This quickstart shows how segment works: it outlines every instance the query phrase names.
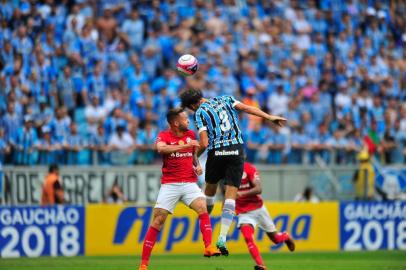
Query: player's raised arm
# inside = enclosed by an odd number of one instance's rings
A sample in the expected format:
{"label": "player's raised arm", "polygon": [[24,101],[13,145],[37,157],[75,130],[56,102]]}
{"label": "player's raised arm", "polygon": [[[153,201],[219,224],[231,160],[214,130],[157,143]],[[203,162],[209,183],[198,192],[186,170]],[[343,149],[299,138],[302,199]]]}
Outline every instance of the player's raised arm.
{"label": "player's raised arm", "polygon": [[260,117],[272,122],[277,125],[282,127],[287,121],[288,120],[282,117],[268,114],[256,107],[247,105],[241,102],[239,102],[235,104],[234,108],[240,111]]}

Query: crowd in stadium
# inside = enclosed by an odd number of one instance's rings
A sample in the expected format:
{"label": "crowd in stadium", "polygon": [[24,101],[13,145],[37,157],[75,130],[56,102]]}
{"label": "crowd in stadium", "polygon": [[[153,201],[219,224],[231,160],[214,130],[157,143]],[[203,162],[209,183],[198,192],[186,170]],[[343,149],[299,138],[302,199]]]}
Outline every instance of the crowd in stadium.
{"label": "crowd in stadium", "polygon": [[[315,163],[318,157],[327,162],[346,164],[355,162],[357,153],[366,145],[370,153],[385,163],[404,163],[406,159],[406,34],[406,3],[402,1],[378,1],[358,0],[336,1],[322,0],[316,1],[168,0],[164,1],[86,0],[66,1],[1,0],[0,5],[0,160],[3,164],[25,165],[58,163],[63,164],[149,164],[157,161],[154,145],[158,131],[166,128],[165,115],[169,108],[179,105],[178,93],[184,88],[200,88],[207,98],[224,94],[231,95],[248,104],[258,106],[273,114],[286,117],[290,123],[285,129],[266,124],[253,117],[241,118],[249,161],[273,164]],[[197,56],[200,64],[198,73],[185,79],[175,71],[176,59],[185,52]]]}

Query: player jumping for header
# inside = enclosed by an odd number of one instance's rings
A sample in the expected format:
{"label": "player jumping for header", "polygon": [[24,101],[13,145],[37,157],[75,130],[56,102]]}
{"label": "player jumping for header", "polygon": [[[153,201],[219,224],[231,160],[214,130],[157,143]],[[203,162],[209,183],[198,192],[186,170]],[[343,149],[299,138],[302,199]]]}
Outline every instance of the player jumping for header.
{"label": "player jumping for header", "polygon": [[262,191],[260,177],[256,168],[251,164],[245,161],[244,166],[244,170],[241,184],[237,193],[236,208],[236,212],[238,216],[238,222],[237,226],[243,235],[249,251],[256,263],[255,270],[266,270],[263,260],[254,241],[254,232],[257,223],[261,229],[264,230],[271,241],[276,244],[285,243],[290,251],[295,251],[295,245],[292,239],[287,232],[278,232],[266,208],[260,195]]}
{"label": "player jumping for header", "polygon": [[175,207],[178,201],[181,201],[195,211],[198,215],[200,223],[200,228],[205,246],[204,256],[208,257],[220,255],[220,251],[211,245],[212,235],[212,230],[209,215],[207,211],[205,196],[197,184],[197,174],[201,174],[202,170],[197,158],[195,149],[199,146],[199,142],[196,141],[194,132],[188,129],[189,121],[186,113],[180,108],[170,109],[167,114],[167,118],[170,128],[158,134],[156,145],[158,152],[163,155],[163,160],[161,186],[153,213],[153,220],[148,230],[144,241],[142,255],[142,261],[139,270],[146,270],[152,250],[158,235],[163,226],[168,214],[173,213]]}
{"label": "player jumping for header", "polygon": [[235,210],[235,201],[243,172],[244,156],[244,150],[242,135],[239,125],[238,116],[238,111],[242,111],[254,115],[261,117],[274,123],[281,126],[286,122],[285,118],[268,114],[255,107],[244,104],[236,100],[231,96],[221,96],[208,99],[203,98],[201,90],[185,90],[179,95],[183,106],[195,111],[195,123],[199,132],[200,138],[200,143],[199,154],[208,148],[205,179],[206,183],[205,192],[209,214],[214,206],[214,197],[217,190],[218,182],[223,179],[225,184],[225,199],[222,210],[220,234],[217,241],[216,245],[220,250],[222,254],[227,256],[229,252],[226,246],[226,236],[231,225]]}

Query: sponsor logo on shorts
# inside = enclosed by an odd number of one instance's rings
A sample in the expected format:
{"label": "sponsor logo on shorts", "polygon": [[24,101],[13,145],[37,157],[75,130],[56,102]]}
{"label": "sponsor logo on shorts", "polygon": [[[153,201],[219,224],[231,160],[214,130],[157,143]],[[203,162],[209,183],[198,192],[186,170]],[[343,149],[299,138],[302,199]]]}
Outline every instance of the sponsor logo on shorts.
{"label": "sponsor logo on shorts", "polygon": [[224,150],[220,151],[216,150],[215,152],[215,156],[230,156],[239,155],[239,150],[235,150],[229,151]]}

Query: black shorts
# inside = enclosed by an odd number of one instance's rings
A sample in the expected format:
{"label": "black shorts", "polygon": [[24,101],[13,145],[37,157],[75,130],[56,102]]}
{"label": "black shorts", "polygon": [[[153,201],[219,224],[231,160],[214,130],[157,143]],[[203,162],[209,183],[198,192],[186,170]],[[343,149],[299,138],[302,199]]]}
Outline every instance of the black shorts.
{"label": "black shorts", "polygon": [[244,164],[244,150],[243,145],[239,144],[240,145],[233,145],[210,150],[208,153],[206,165],[205,179],[206,183],[213,184],[217,184],[220,180],[224,180],[224,184],[232,186],[239,187],[242,179]]}

